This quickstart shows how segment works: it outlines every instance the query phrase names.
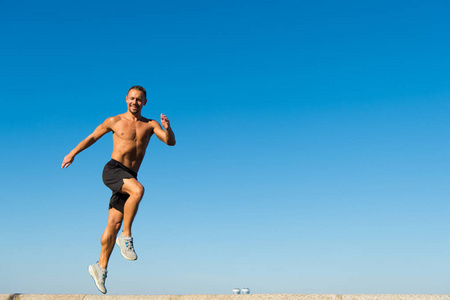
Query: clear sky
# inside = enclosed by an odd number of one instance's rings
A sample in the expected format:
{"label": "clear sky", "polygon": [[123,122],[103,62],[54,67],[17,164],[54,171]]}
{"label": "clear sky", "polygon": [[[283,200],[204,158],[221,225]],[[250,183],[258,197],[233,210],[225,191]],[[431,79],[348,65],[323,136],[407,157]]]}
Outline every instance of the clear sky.
{"label": "clear sky", "polygon": [[1,1],[0,18],[0,95],[2,107],[1,130],[1,202],[0,293],[98,293],[86,267],[98,261],[101,234],[106,224],[110,191],[102,183],[101,172],[112,151],[112,140],[109,134],[78,156],[68,169],[60,170],[63,157],[108,117],[126,112],[125,96],[129,87],[138,84],[147,88],[149,101],[142,115],[159,120],[160,112],[168,115],[177,139],[176,147],[168,147],[153,137],[138,176],[147,189],[132,230],[139,259],[134,263],[124,260],[116,248],[112,255],[106,284],[109,294],[229,294],[233,288],[249,287],[252,293],[429,293],[450,294],[450,154],[448,133],[450,108],[450,1],[251,1],[247,0],[207,1],[24,1]]}

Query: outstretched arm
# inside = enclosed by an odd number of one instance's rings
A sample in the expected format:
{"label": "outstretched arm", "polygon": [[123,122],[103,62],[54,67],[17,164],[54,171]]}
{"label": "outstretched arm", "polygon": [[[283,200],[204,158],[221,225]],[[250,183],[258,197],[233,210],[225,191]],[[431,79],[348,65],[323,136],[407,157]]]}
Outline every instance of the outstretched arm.
{"label": "outstretched arm", "polygon": [[171,128],[169,120],[166,115],[161,114],[161,123],[165,130],[162,129],[158,122],[155,121],[154,133],[160,140],[170,146],[174,146],[176,144],[175,137],[175,136]]}
{"label": "outstretched arm", "polygon": [[61,168],[67,168],[73,162],[76,155],[92,145],[106,133],[112,131],[111,127],[114,122],[113,118],[109,118],[96,128],[93,133],[92,133],[86,138],[82,141],[67,155],[65,157],[62,163]]}

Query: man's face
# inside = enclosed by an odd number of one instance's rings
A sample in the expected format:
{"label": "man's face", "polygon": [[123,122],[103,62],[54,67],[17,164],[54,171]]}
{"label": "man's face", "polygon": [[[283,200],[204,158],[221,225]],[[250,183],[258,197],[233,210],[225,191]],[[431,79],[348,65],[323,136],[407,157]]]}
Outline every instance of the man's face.
{"label": "man's face", "polygon": [[141,109],[145,105],[147,101],[145,97],[143,92],[135,89],[131,89],[133,90],[130,90],[126,98],[126,104],[127,102],[128,109],[133,115],[136,114],[140,113]]}

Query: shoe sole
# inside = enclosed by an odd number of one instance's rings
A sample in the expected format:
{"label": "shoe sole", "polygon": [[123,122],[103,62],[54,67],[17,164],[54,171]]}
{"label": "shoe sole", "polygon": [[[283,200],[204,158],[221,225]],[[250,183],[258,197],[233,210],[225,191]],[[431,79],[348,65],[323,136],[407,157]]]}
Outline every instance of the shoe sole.
{"label": "shoe sole", "polygon": [[93,270],[92,266],[89,266],[88,270],[94,281],[96,286],[101,293],[106,294],[106,287],[104,292],[100,288],[95,276],[94,270]]}
{"label": "shoe sole", "polygon": [[138,260],[137,259],[137,254],[135,258],[130,258],[126,256],[122,250],[121,246],[120,248],[119,238],[116,238],[116,243],[119,248],[122,251],[120,251],[122,256],[126,259],[132,261]]}

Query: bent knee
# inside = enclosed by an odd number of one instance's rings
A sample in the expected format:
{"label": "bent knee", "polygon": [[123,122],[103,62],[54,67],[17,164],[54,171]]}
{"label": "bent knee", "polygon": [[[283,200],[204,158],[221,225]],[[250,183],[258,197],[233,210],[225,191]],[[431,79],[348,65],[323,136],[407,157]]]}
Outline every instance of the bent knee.
{"label": "bent knee", "polygon": [[130,196],[133,196],[135,198],[142,199],[142,198],[144,194],[145,190],[143,186],[143,185],[138,182],[137,181],[129,191]]}
{"label": "bent knee", "polygon": [[124,179],[124,184],[122,187],[121,191],[126,193],[135,198],[141,199],[143,197],[145,189],[144,189],[143,185],[136,180],[134,179]]}
{"label": "bent knee", "polygon": [[138,184],[135,189],[135,196],[139,198],[140,200],[143,196],[145,191],[145,189],[142,184]]}

